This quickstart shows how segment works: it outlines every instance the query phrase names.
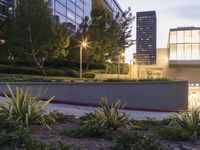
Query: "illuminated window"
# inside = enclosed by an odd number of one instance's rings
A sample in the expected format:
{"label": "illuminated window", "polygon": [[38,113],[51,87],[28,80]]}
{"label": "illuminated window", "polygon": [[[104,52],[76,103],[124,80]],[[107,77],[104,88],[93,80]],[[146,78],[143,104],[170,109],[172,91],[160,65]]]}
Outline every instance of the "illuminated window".
{"label": "illuminated window", "polygon": [[172,32],[170,32],[170,43],[176,43],[176,32],[174,31]]}
{"label": "illuminated window", "polygon": [[192,32],[192,42],[195,43],[200,42],[200,39],[199,41],[200,37],[199,33],[200,35],[199,30],[195,30],[193,31]]}
{"label": "illuminated window", "polygon": [[184,31],[177,31],[177,43],[184,43]]}
{"label": "illuminated window", "polygon": [[193,57],[191,56],[192,54],[191,50],[192,52],[192,48],[191,44],[185,44],[185,59],[187,60],[189,60]]}
{"label": "illuminated window", "polygon": [[176,46],[177,45],[173,44],[171,45],[170,46],[170,60],[176,60],[176,54],[177,56],[176,51]]}
{"label": "illuminated window", "polygon": [[200,59],[199,54],[199,44],[192,44],[192,59],[195,60]]}
{"label": "illuminated window", "polygon": [[185,31],[185,42],[187,43],[191,43],[192,39],[192,32],[190,31]]}
{"label": "illuminated window", "polygon": [[182,44],[177,44],[177,60],[184,60],[184,45]]}

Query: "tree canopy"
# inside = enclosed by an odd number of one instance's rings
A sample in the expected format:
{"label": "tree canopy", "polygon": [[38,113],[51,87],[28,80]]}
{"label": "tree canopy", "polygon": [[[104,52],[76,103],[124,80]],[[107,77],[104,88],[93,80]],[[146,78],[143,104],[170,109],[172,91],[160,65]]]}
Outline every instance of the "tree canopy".
{"label": "tree canopy", "polygon": [[6,39],[6,44],[3,50],[7,49],[7,54],[12,54],[15,59],[32,59],[35,64],[40,72],[45,75],[45,71],[44,71],[43,67],[45,60],[50,59],[57,59],[62,57],[66,57],[68,53],[67,49],[70,43],[70,36],[69,32],[66,27],[53,19],[51,11],[47,3],[43,0],[19,0],[15,13],[14,17],[10,20],[6,22],[4,27],[3,34],[5,41]]}

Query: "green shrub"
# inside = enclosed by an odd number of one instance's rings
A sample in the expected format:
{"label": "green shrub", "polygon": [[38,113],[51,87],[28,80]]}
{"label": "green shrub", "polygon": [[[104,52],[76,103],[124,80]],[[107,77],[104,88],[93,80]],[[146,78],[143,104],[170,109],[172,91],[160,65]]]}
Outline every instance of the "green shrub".
{"label": "green shrub", "polygon": [[191,139],[191,134],[187,132],[179,127],[171,127],[169,128],[164,128],[156,130],[156,134],[157,134],[159,138],[166,140],[179,141],[187,141]]}
{"label": "green shrub", "polygon": [[[11,97],[10,99],[6,93],[5,96],[6,98],[4,102],[0,102],[0,108],[2,109],[2,113],[1,114],[9,120],[14,120],[17,122],[21,123],[27,127],[31,124],[33,124],[37,123],[45,125],[48,127],[47,123],[44,117],[46,107],[53,99],[53,97],[48,100],[45,102],[41,101],[38,96],[34,96],[34,97],[30,94],[32,93],[30,90],[26,89],[25,91],[21,88],[16,87],[16,91],[15,95],[10,86],[8,84],[9,95],[10,93]],[[54,118],[51,119],[54,120]]]}
{"label": "green shrub", "polygon": [[55,121],[58,122],[62,122],[60,123],[67,121],[71,121],[75,119],[75,116],[74,115],[70,115],[64,114],[58,112],[54,112],[55,117]]}
{"label": "green shrub", "polygon": [[0,147],[1,149],[5,149],[22,150],[53,150],[57,149],[62,150],[69,150],[71,149],[70,146],[62,144],[61,142],[53,143],[46,143],[36,140],[35,140],[29,136],[27,130],[20,128],[20,129],[15,131],[15,132],[10,133],[4,132],[0,132]]}
{"label": "green shrub", "polygon": [[85,72],[84,74],[84,78],[95,78],[95,73],[93,72]]}
{"label": "green shrub", "polygon": [[114,150],[160,150],[162,149],[160,145],[154,142],[156,141],[151,137],[144,137],[136,133],[132,135],[130,134],[124,134],[119,138],[118,138],[116,146],[112,149]]}
{"label": "green shrub", "polygon": [[164,81],[173,81],[173,80],[165,78],[161,78],[151,79],[138,79],[140,80],[136,79],[121,79],[115,78],[112,78],[104,80],[104,82],[149,82],[147,81],[151,82]]}
{"label": "green shrub", "polygon": [[164,126],[168,126],[172,120],[171,119],[157,120],[151,118],[147,118],[144,120],[139,121],[137,120],[131,120],[129,126],[129,127],[133,129],[146,130],[152,130],[163,127]]}
{"label": "green shrub", "polygon": [[60,134],[67,136],[67,137],[78,138],[99,138],[110,139],[114,138],[111,136],[113,135],[112,132],[106,129],[100,128],[81,128],[77,129],[65,130]]}
{"label": "green shrub", "polygon": [[121,114],[120,111],[121,108],[122,110],[125,106],[125,104],[122,104],[119,99],[115,104],[109,105],[107,98],[102,98],[100,102],[100,104],[101,108],[97,109],[94,113],[86,114],[87,115],[81,118],[82,122],[82,126],[88,128],[105,128],[116,131],[120,127],[125,126],[126,122],[128,121],[128,117],[125,113]]}
{"label": "green shrub", "polygon": [[189,112],[185,112],[177,113],[172,116],[172,124],[174,124],[179,126],[184,130],[187,132],[189,132],[192,136],[192,138],[195,142],[197,138],[197,137],[200,132],[200,110],[198,109],[194,109],[196,110],[193,110]]}
{"label": "green shrub", "polygon": [[102,127],[106,127],[110,129],[115,131],[116,130],[120,127],[124,125],[128,121],[128,117],[125,113],[121,114],[120,111],[120,109],[123,109],[126,105],[127,104],[122,104],[120,100],[119,100],[114,104],[113,104],[110,106],[108,102],[108,99],[104,97],[104,98],[101,99],[100,103],[101,109],[98,109],[96,113],[98,119],[101,124]]}

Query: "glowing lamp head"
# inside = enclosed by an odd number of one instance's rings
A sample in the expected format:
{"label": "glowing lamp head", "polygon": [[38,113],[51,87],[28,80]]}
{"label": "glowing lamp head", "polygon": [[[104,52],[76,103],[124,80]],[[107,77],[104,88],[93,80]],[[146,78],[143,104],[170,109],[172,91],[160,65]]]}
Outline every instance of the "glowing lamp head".
{"label": "glowing lamp head", "polygon": [[82,42],[82,47],[87,47],[88,43],[87,45],[87,42]]}

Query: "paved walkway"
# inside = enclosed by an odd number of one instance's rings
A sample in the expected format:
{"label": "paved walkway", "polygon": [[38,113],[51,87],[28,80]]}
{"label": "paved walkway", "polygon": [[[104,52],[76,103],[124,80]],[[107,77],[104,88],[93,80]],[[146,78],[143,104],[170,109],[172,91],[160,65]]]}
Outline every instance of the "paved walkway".
{"label": "paved walkway", "polygon": [[[78,117],[82,116],[86,113],[89,113],[95,111],[96,107],[79,106],[71,105],[55,104],[51,104],[48,106],[48,110],[57,110],[59,112],[66,114],[70,114],[74,115]],[[169,118],[172,114],[173,113],[165,112],[157,112],[143,111],[125,110],[120,111],[123,112],[129,115],[130,115],[130,119],[143,120],[147,117],[152,118],[156,118],[154,119],[161,120],[167,118]]]}
{"label": "paved walkway", "polygon": [[[74,105],[58,104],[49,104],[49,106],[47,108],[48,111],[57,111],[61,113],[74,115],[78,117],[82,116],[86,113],[94,112],[96,109],[96,107],[78,106]],[[143,111],[125,110],[120,111],[128,114],[130,119],[143,120],[147,117],[152,118],[159,120],[166,119],[164,118],[169,118],[172,114],[173,113],[163,112],[155,112]],[[0,96],[0,101],[1,101],[5,98],[1,97]]]}

